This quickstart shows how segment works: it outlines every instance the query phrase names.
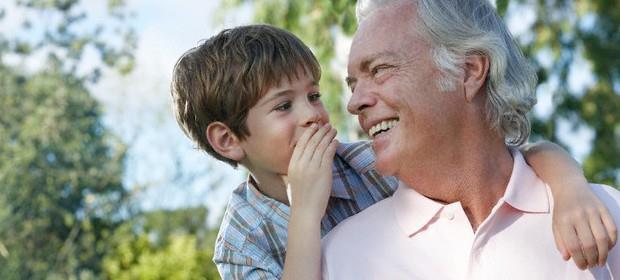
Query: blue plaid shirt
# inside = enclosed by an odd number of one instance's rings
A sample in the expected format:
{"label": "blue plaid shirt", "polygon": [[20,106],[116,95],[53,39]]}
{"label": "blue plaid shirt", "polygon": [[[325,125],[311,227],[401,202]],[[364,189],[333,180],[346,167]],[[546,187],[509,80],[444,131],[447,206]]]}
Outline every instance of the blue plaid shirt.
{"label": "blue plaid shirt", "polygon": [[[287,226],[291,211],[288,206],[260,193],[248,180],[235,189],[228,204],[215,245],[214,261],[223,279],[280,279],[283,270],[287,243]],[[374,155],[369,142],[357,142],[349,144],[341,144],[336,153],[333,166],[333,188],[326,212],[321,223],[322,236],[335,227],[338,223],[377,202],[392,195],[399,183],[392,177],[381,177],[374,168]]]}

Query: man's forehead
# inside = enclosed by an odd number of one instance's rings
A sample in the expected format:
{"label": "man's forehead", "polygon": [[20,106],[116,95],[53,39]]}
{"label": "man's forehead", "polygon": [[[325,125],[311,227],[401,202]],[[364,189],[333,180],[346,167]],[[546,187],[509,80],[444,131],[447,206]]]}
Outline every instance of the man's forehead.
{"label": "man's forehead", "polygon": [[396,24],[403,24],[409,20],[417,17],[417,8],[416,1],[408,0],[410,1],[394,1],[383,6],[378,7],[373,10],[365,17],[358,23],[359,29],[357,30],[363,29],[365,25],[377,25],[377,22]]}
{"label": "man's forehead", "polygon": [[370,64],[376,60],[396,60],[400,58],[400,54],[392,50],[385,50],[369,49],[367,53],[360,55],[359,57],[355,57],[351,62],[351,66],[362,68],[367,68]]}
{"label": "man's forehead", "polygon": [[367,44],[370,44],[377,41],[378,37],[385,38],[389,38],[389,36],[399,36],[405,33],[411,32],[414,25],[412,21],[417,18],[417,14],[415,11],[415,5],[410,3],[414,1],[404,1],[406,2],[389,5],[379,8],[373,12],[366,18],[360,22],[357,30],[353,38],[351,50],[353,51],[356,47],[362,47]]}

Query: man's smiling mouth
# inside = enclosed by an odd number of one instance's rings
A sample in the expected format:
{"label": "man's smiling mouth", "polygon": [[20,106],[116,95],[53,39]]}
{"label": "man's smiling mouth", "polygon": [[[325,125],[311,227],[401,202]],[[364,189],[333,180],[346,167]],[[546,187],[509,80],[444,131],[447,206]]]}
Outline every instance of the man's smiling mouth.
{"label": "man's smiling mouth", "polygon": [[380,134],[388,131],[392,128],[396,126],[399,121],[399,119],[395,118],[397,119],[385,120],[380,122],[369,129],[368,134],[373,138]]}

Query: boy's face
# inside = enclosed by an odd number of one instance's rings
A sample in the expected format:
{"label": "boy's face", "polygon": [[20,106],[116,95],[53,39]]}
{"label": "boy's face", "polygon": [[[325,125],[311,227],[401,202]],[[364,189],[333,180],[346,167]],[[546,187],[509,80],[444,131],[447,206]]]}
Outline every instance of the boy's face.
{"label": "boy's face", "polygon": [[285,77],[280,81],[279,85],[269,88],[265,95],[249,110],[246,123],[251,136],[240,142],[246,156],[242,162],[257,178],[264,178],[287,174],[289,162],[295,146],[302,133],[313,123],[323,124],[329,122],[329,116],[320,98],[318,83],[311,75],[306,75],[301,72],[297,78],[290,81]]}

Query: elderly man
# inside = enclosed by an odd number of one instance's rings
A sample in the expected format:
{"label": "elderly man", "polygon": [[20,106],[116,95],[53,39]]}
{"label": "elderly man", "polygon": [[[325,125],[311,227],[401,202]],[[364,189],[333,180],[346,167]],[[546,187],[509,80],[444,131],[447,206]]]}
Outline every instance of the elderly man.
{"label": "elderly man", "polygon": [[[358,116],[361,127],[372,136],[377,169],[385,175],[394,175],[402,181],[394,195],[346,221],[328,234],[323,243],[323,273],[329,279],[620,279],[620,249],[611,249],[607,262],[582,272],[574,263],[565,261],[555,247],[551,226],[552,198],[548,188],[536,175],[513,146],[525,142],[531,129],[526,115],[535,102],[533,91],[536,78],[494,8],[484,0],[401,0],[397,1],[359,1],[357,9],[360,24],[351,48],[347,81],[353,93],[347,109]],[[608,186],[592,185],[592,189],[608,207],[616,223],[620,223],[620,193]]]}

